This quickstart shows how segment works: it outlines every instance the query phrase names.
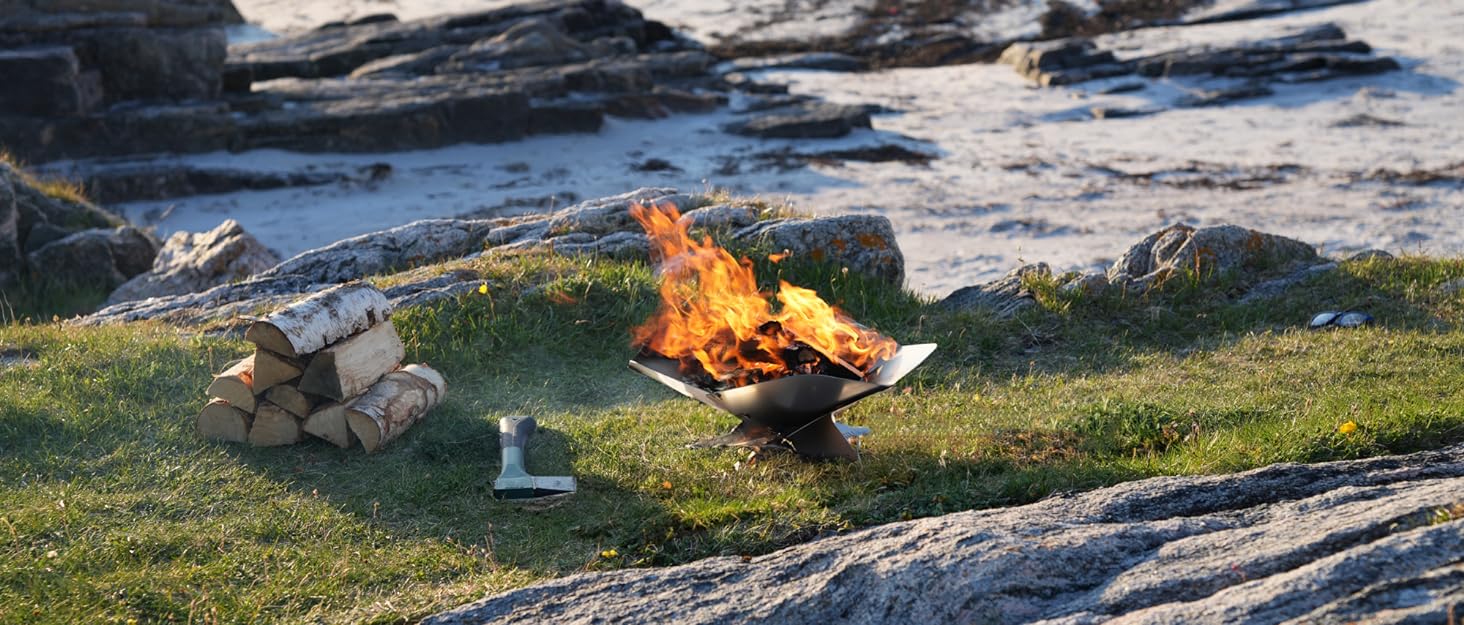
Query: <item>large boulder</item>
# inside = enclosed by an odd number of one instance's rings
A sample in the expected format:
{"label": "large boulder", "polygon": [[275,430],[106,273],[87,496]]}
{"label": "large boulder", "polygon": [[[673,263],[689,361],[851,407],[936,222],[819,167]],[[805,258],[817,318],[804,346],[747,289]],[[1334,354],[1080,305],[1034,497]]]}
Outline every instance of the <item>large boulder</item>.
{"label": "large boulder", "polygon": [[1176,276],[1190,275],[1205,281],[1227,275],[1250,281],[1267,274],[1289,270],[1300,264],[1315,264],[1319,257],[1311,245],[1297,240],[1232,225],[1198,228],[1177,224],[1150,235],[1124,253],[1108,271],[1109,283],[1130,290],[1145,290],[1155,287]]}
{"label": "large boulder", "polygon": [[682,566],[576,574],[515,590],[424,619],[424,625],[539,623],[586,624],[604,622],[610,614],[617,623],[892,623],[1092,624],[1110,621],[1129,623],[1447,623],[1464,603],[1464,445],[1412,455],[1309,465],[1281,464],[1233,475],[1153,478],[1012,508],[964,512],[886,525],[814,541],[755,558],[717,557]]}
{"label": "large boulder", "polygon": [[[78,231],[95,228],[110,229],[124,224],[121,219],[89,203],[67,198],[55,193],[48,194],[34,179],[0,160],[0,284],[5,284],[29,271],[27,254]],[[114,279],[111,275],[100,274],[108,280]]]}
{"label": "large boulder", "polygon": [[1036,305],[1035,295],[1028,286],[1028,280],[1035,278],[1050,278],[1052,273],[1047,263],[1037,263],[1017,267],[1001,278],[985,284],[966,287],[956,290],[939,304],[949,310],[984,310],[999,318],[1007,318]]}
{"label": "large boulder", "polygon": [[739,230],[733,235],[733,239],[758,245],[765,245],[775,250],[789,250],[795,257],[821,262],[835,263],[851,271],[876,277],[895,284],[902,284],[904,280],[904,257],[896,242],[892,225],[887,217],[875,215],[842,215],[833,217],[779,219],[760,222]]}
{"label": "large boulder", "polygon": [[334,284],[387,272],[464,256],[482,250],[485,237],[495,224],[492,220],[429,219],[416,221],[405,225],[343,240],[322,248],[303,252],[259,274],[263,277],[299,276],[317,284]]}
{"label": "large boulder", "polygon": [[131,226],[122,226],[114,229],[92,229],[76,232],[46,244],[27,254],[28,271],[47,282],[74,285],[93,285],[112,290],[132,277],[146,271],[151,267],[158,250],[158,243],[148,234]]}
{"label": "large boulder", "polygon": [[99,102],[101,95],[99,77],[96,73],[82,73],[79,61],[72,48],[65,46],[48,46],[15,50],[0,50],[0,84],[26,86],[0,90],[0,114],[36,116],[84,114],[91,111]]}
{"label": "large boulder", "polygon": [[149,271],[136,275],[112,292],[105,305],[146,298],[199,292],[223,283],[242,280],[279,264],[278,256],[245,231],[236,221],[229,219],[214,229],[203,233],[178,232],[169,237],[157,254]]}

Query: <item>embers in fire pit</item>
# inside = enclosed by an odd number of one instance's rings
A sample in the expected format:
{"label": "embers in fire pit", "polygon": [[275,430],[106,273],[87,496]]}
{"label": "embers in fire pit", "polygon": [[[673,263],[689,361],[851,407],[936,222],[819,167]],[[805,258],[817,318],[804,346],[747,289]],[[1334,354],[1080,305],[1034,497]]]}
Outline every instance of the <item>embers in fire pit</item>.
{"label": "embers in fire pit", "polygon": [[[762,366],[741,368],[719,375],[713,375],[697,360],[684,360],[681,369],[682,376],[688,382],[704,389],[716,391],[768,381],[789,375],[824,375],[851,380],[861,380],[864,376],[855,368],[837,357],[831,356],[798,339],[775,320],[760,325],[757,330],[759,341],[743,341],[738,344],[738,360],[757,364]],[[765,350],[760,344],[778,345],[775,351]]]}

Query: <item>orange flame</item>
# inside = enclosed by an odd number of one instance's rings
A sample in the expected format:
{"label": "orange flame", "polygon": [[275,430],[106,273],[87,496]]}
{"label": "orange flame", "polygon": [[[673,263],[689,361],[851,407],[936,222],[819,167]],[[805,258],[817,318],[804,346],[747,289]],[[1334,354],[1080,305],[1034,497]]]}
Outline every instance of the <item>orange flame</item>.
{"label": "orange flame", "polygon": [[781,281],[776,298],[782,305],[774,312],[767,293],[758,290],[751,259],[738,259],[706,237],[697,242],[687,233],[690,225],[671,204],[650,208],[638,204],[631,207],[631,215],[647,230],[655,257],[661,262],[660,307],[646,322],[631,331],[636,344],[681,362],[682,374],[705,372],[724,385],[739,386],[796,373],[810,373],[801,345],[809,347],[832,363],[862,377],[868,370],[897,351],[898,343],[860,325],[820,298],[814,291]]}

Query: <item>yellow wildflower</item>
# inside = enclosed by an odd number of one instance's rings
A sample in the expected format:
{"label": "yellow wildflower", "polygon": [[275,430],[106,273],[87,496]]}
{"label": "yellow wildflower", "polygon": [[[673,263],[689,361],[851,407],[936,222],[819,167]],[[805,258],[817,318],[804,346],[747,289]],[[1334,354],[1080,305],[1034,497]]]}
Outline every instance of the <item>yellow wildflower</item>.
{"label": "yellow wildflower", "polygon": [[1340,433],[1345,435],[1353,433],[1358,429],[1358,425],[1353,420],[1348,420],[1340,425],[1337,430]]}
{"label": "yellow wildflower", "polygon": [[488,292],[488,286],[485,282],[478,287],[478,293],[486,295]]}
{"label": "yellow wildflower", "polygon": [[617,550],[613,548],[604,550],[600,553],[601,557],[607,559],[616,557],[619,555]]}

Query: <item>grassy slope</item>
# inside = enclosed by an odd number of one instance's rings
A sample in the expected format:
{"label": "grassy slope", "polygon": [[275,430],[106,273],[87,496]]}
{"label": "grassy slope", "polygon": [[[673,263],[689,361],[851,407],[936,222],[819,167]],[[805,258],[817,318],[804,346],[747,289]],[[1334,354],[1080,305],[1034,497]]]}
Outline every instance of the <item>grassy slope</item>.
{"label": "grassy slope", "polygon": [[[817,267],[775,267],[906,343],[938,341],[941,350],[898,388],[857,405],[844,418],[874,428],[859,464],[810,463],[784,456],[749,465],[737,451],[687,450],[684,443],[728,429],[734,422],[627,370],[628,329],[652,309],[653,277],[643,265],[524,258],[472,261],[490,275],[489,291],[440,308],[405,311],[396,317],[412,360],[432,363],[450,380],[449,400],[429,419],[375,457],[314,442],[290,448],[258,449],[199,441],[190,427],[210,374],[248,350],[240,340],[188,336],[153,325],[80,330],[48,324],[0,329],[0,342],[37,351],[40,363],[0,369],[0,622],[400,622],[536,579],[584,570],[683,562],[710,555],[758,554],[828,532],[923,515],[1032,501],[1046,495],[1153,475],[1231,471],[1278,461],[1312,461],[1414,450],[1464,440],[1464,294],[1440,295],[1435,285],[1464,276],[1464,260],[1356,261],[1275,301],[1247,306],[1215,304],[1200,290],[1177,287],[1168,298],[1064,300],[1042,285],[1044,307],[1011,321],[945,313],[907,293]],[[582,492],[549,508],[524,508],[491,500],[490,483],[497,470],[496,419],[515,412],[537,415],[544,430],[529,451],[532,471],[578,476]],[[1382,320],[1374,329],[1318,332],[1296,330],[1315,310],[1364,307]],[[1361,427],[1349,435],[1336,431],[1348,419]]]}

